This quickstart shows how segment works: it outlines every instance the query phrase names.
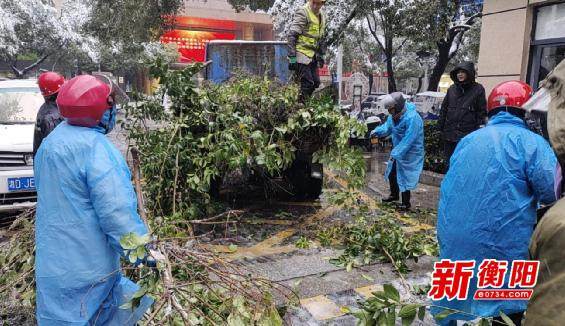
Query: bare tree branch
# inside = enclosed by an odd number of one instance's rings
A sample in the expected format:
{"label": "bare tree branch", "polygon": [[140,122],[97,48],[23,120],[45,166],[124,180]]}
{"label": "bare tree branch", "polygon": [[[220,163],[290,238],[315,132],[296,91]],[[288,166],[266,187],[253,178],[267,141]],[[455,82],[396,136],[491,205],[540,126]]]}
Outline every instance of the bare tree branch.
{"label": "bare tree branch", "polygon": [[373,30],[373,27],[371,25],[370,20],[368,16],[367,17],[366,16],[369,27],[369,29],[371,33],[383,51],[385,51],[385,47],[379,39],[377,34],[376,31],[377,22],[373,12],[373,18],[375,23],[375,27]]}
{"label": "bare tree branch", "polygon": [[17,61],[12,64],[11,67],[12,71],[16,74],[16,78],[22,78],[26,75],[25,74],[39,65],[49,57],[49,53],[41,57],[29,66],[22,69],[21,70],[16,67]]}
{"label": "bare tree branch", "polygon": [[405,44],[408,40],[406,37],[399,46],[394,50],[393,51],[393,55],[396,55],[398,52]]}
{"label": "bare tree branch", "polygon": [[360,6],[358,5],[354,7],[354,8],[349,14],[342,25],[331,35],[323,42],[325,47],[329,47],[340,39],[343,33],[351,21],[357,16],[360,11]]}

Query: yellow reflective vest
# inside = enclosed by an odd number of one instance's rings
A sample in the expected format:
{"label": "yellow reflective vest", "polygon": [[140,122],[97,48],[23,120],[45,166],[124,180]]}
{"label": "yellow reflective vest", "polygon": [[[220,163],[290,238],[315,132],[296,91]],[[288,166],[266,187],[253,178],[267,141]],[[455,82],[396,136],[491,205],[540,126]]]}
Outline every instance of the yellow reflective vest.
{"label": "yellow reflective vest", "polygon": [[319,42],[323,35],[325,27],[325,18],[321,13],[319,17],[313,12],[307,3],[303,8],[305,11],[308,18],[308,25],[305,32],[300,35],[299,36],[297,41],[296,50],[310,58],[313,58],[315,54],[318,49]]}

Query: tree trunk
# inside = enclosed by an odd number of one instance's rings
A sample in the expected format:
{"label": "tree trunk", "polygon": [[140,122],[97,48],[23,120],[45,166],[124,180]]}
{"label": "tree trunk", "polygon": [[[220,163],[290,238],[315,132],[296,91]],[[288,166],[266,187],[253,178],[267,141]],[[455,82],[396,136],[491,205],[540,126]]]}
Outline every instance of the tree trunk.
{"label": "tree trunk", "polygon": [[392,38],[386,38],[385,42],[386,46],[385,50],[385,54],[387,62],[388,85],[388,91],[389,93],[396,92],[397,90],[394,73],[393,60],[394,55],[393,52],[393,42]]}
{"label": "tree trunk", "polygon": [[423,81],[424,76],[419,76],[418,79],[418,86],[416,92],[416,94],[420,93],[422,87]]}
{"label": "tree trunk", "polygon": [[450,60],[449,53],[451,46],[451,42],[442,41],[437,43],[438,51],[438,56],[434,67],[432,73],[429,78],[428,91],[437,91],[441,77],[444,73],[447,66]]}

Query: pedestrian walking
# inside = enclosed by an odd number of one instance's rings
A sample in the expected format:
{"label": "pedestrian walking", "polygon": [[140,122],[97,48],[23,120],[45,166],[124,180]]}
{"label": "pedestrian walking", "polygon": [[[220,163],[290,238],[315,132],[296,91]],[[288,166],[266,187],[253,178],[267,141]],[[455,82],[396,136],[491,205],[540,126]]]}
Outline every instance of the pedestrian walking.
{"label": "pedestrian walking", "polygon": [[326,18],[325,13],[321,10],[326,0],[309,0],[304,6],[296,11],[290,30],[288,37],[289,52],[288,56],[289,60],[289,69],[295,72],[295,78],[300,84],[300,95],[303,102],[311,96],[316,88],[320,87],[320,81],[318,69],[324,66],[324,60],[325,48],[322,43],[326,25]]}
{"label": "pedestrian walking", "polygon": [[486,123],[486,100],[484,87],[475,81],[475,70],[473,62],[462,62],[451,71],[450,76],[454,83],[448,90],[441,106],[438,127],[442,134],[442,138],[444,146],[444,158],[448,167],[452,155],[459,141],[464,137]]}
{"label": "pedestrian walking", "polygon": [[61,116],[56,103],[57,96],[60,88],[65,83],[65,78],[60,74],[53,72],[43,72],[38,79],[38,86],[45,100],[45,102],[38,111],[35,125],[33,144],[33,155],[35,156],[44,138],[48,136],[50,132],[54,130],[57,125],[64,120]]}
{"label": "pedestrian walking", "polygon": [[420,175],[423,169],[424,155],[424,144],[423,122],[413,103],[406,102],[402,94],[398,92],[385,96],[382,100],[382,104],[388,110],[389,115],[385,123],[374,129],[371,133],[371,137],[377,137],[382,138],[392,135],[393,147],[384,177],[388,179],[390,187],[390,196],[382,200],[385,202],[392,202],[401,200],[400,210],[409,210],[411,207],[411,191],[417,187]]}
{"label": "pedestrian walking", "polygon": [[[508,81],[495,86],[488,99],[488,120],[487,126],[464,137],[457,146],[451,160],[451,165],[441,185],[438,211],[437,236],[440,248],[440,259],[475,261],[477,267],[485,259],[507,260],[509,267],[514,260],[528,260],[528,246],[536,221],[536,208],[538,204],[548,204],[555,201],[554,179],[557,160],[548,142],[542,137],[530,131],[524,121],[525,111],[521,106],[531,97],[532,89],[521,81]],[[474,300],[472,295],[477,289],[477,274],[476,270],[469,283],[469,297],[465,300],[441,300],[433,303],[441,308],[431,309],[435,315],[447,308],[465,312],[453,314],[441,321],[441,325],[455,325],[455,320],[470,320],[478,316],[499,318],[501,310],[519,326],[527,304],[527,300]],[[508,288],[508,276],[503,282],[503,288]]]}
{"label": "pedestrian walking", "polygon": [[137,199],[131,183],[129,170],[123,157],[106,136],[114,127],[116,116],[116,105],[109,79],[106,84],[93,76],[81,75],[70,80],[61,87],[57,101],[61,114],[65,119],[43,142],[36,155],[34,168],[38,198],[36,221],[36,314],[38,325],[135,325],[152,303],[150,297],[142,297],[137,309],[122,309],[139,287],[120,272],[120,257],[127,257],[127,253],[119,242],[124,235],[132,234],[141,237],[147,235],[148,231],[137,212]]}

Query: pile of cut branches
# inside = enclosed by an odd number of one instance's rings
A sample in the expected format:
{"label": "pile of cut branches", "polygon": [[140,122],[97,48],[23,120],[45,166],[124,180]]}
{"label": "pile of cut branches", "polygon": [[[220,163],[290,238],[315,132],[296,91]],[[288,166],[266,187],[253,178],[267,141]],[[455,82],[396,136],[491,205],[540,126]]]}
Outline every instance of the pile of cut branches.
{"label": "pile of cut branches", "polygon": [[407,261],[411,259],[417,262],[419,257],[423,255],[435,256],[439,253],[436,238],[434,232],[423,231],[408,233],[404,230],[394,211],[382,206],[380,211],[375,215],[369,211],[365,205],[359,205],[353,209],[349,209],[353,217],[352,221],[347,223],[338,223],[318,230],[316,236],[321,245],[342,248],[343,252],[340,256],[330,260],[330,262],[347,270],[379,261],[386,261],[392,263],[396,270],[401,274],[408,272]]}
{"label": "pile of cut branches", "polygon": [[284,171],[290,167],[299,151],[314,155],[314,159],[355,179],[357,185],[363,184],[365,171],[362,154],[350,148],[348,142],[351,131],[363,134],[366,127],[343,115],[334,106],[329,96],[314,98],[305,104],[300,103],[296,85],[284,85],[266,78],[239,74],[229,81],[220,85],[206,84],[198,88],[193,78],[203,66],[197,64],[180,71],[172,71],[158,61],[150,70],[154,77],[159,78],[160,88],[154,96],[141,98],[136,104],[128,107],[124,125],[132,141],[140,152],[142,171],[146,182],[144,189],[148,199],[148,210],[161,220],[173,217],[177,220],[187,220],[198,219],[218,212],[208,194],[216,192],[223,179],[229,174],[251,175],[265,181],[284,176]]}
{"label": "pile of cut branches", "polygon": [[[146,255],[154,255],[158,266],[150,268],[142,265],[135,267],[124,261],[123,269],[128,276],[139,284],[141,288],[122,309],[131,309],[139,304],[143,296],[147,295],[156,301],[142,321],[146,325],[282,325],[282,320],[275,306],[275,298],[284,303],[294,298],[291,290],[268,280],[251,276],[248,272],[240,267],[223,260],[215,254],[200,246],[197,238],[164,238],[148,242],[148,237],[141,237],[133,234],[123,236],[120,242],[123,248],[130,251],[129,260],[134,261]],[[0,249],[0,322],[4,324],[34,325],[35,292],[34,239],[34,220],[35,210],[30,210],[19,216],[8,230],[13,233],[10,241],[2,245]],[[147,251],[147,247],[157,248],[157,251]]]}
{"label": "pile of cut branches", "polygon": [[[230,217],[226,205],[213,200],[209,193],[229,173],[253,173],[265,179],[281,176],[294,160],[298,151],[309,152],[318,161],[347,175],[351,185],[363,185],[365,165],[361,154],[348,147],[350,132],[365,133],[364,126],[340,114],[328,97],[323,96],[304,104],[299,103],[297,87],[258,77],[240,76],[225,84],[197,86],[194,78],[203,66],[195,64],[181,71],[170,71],[166,65],[158,61],[150,69],[153,76],[159,78],[161,86],[156,95],[143,97],[126,110],[126,118],[122,125],[128,131],[130,139],[139,150],[140,166],[143,182],[135,182],[139,194],[142,187],[147,206],[139,211],[153,231],[153,240],[131,234],[122,237],[121,245],[130,252],[130,259],[135,261],[148,253],[147,246],[158,249],[158,267],[136,266],[124,261],[123,266],[127,276],[136,281],[141,287],[130,303],[122,308],[127,309],[137,306],[145,294],[155,299],[155,303],[145,316],[143,323],[150,325],[225,325],[280,325],[282,321],[274,303],[292,299],[293,292],[271,281],[255,277],[236,265],[227,262],[201,246],[191,227],[195,222],[209,221],[213,216]],[[9,299],[21,311],[33,311],[35,302],[34,247],[34,210],[18,218],[14,225],[12,240],[0,249],[0,294]],[[9,314],[13,318],[7,307],[1,306],[0,319]]]}
{"label": "pile of cut branches", "polygon": [[33,308],[35,304],[35,286],[34,263],[35,240],[34,237],[34,224],[35,210],[32,209],[24,212],[14,221],[7,231],[11,238],[8,242],[0,244],[0,324],[7,325],[35,325],[35,312]]}

